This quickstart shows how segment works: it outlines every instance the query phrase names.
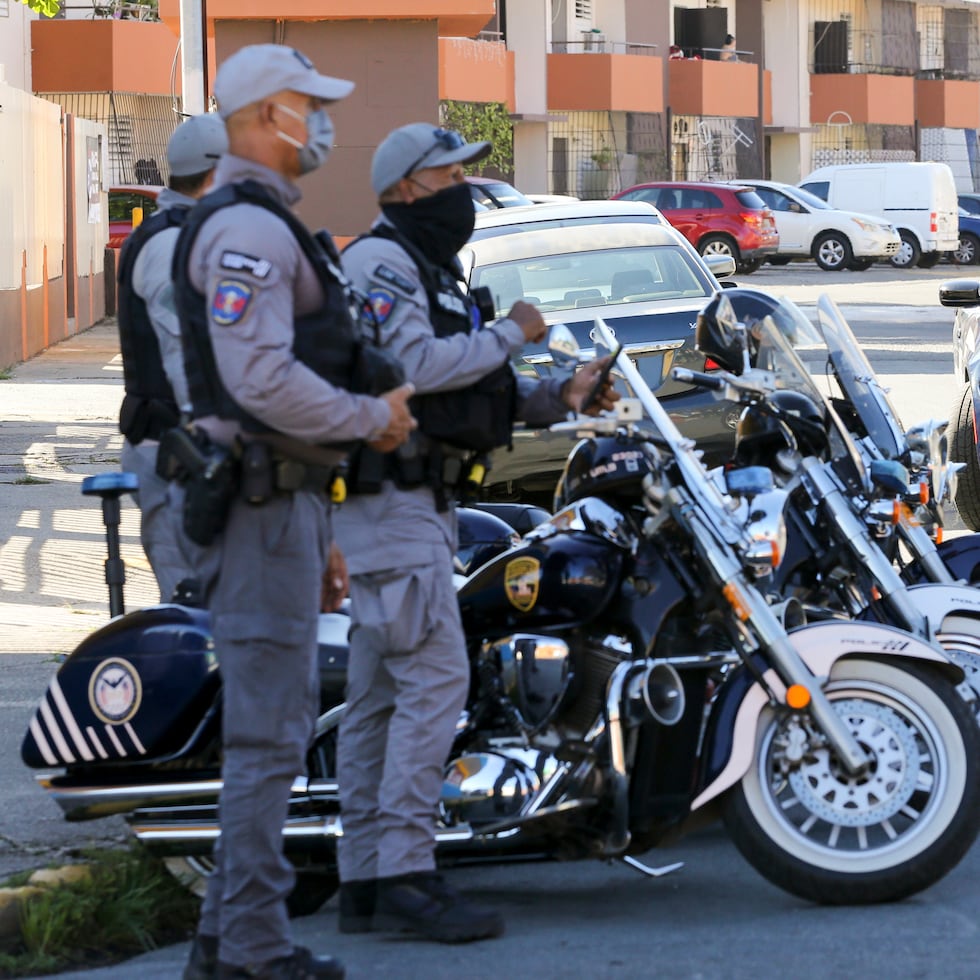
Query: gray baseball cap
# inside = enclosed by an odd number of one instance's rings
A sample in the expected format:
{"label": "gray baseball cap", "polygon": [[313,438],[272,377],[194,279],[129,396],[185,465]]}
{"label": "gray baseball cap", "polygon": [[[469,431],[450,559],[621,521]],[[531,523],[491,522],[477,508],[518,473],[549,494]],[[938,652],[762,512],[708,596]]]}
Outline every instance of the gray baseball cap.
{"label": "gray baseball cap", "polygon": [[345,98],[354,88],[353,82],[320,74],[306,56],[294,48],[276,44],[256,44],[241,48],[220,64],[215,77],[213,91],[220,115],[225,119],[243,107],[259,101],[279,91],[289,90],[330,102]]}
{"label": "gray baseball cap", "polygon": [[190,117],[181,122],[169,139],[167,147],[167,159],[171,175],[180,177],[201,174],[215,167],[219,158],[228,150],[228,140],[224,122],[216,113],[206,113]]}
{"label": "gray baseball cap", "polygon": [[472,163],[484,158],[491,152],[492,144],[486,141],[466,143],[457,132],[436,127],[429,123],[413,123],[394,130],[379,144],[372,159],[371,174],[372,187],[376,194],[380,195],[399,180],[421,169],[444,166],[455,163]]}

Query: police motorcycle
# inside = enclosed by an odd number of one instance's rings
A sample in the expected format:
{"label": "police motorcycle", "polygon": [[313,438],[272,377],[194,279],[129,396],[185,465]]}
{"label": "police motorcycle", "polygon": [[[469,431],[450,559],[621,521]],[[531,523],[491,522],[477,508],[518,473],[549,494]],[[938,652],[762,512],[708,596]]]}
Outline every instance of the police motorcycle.
{"label": "police motorcycle", "polygon": [[[954,687],[962,675],[935,647],[884,624],[829,621],[788,630],[755,584],[776,562],[779,516],[749,519],[708,480],[691,443],[683,438],[622,352],[615,361],[640,401],[625,400],[617,416],[562,423],[566,432],[585,435],[570,456],[559,494],[560,508],[547,524],[469,574],[459,592],[473,670],[473,688],[446,768],[438,838],[440,859],[543,857],[621,859],[653,876],[672,869],[645,867],[635,856],[721,813],[738,847],[759,872],[791,893],[822,903],[866,903],[898,899],[927,887],[956,865],[976,836],[978,730]],[[218,830],[220,680],[204,612],[166,604],[118,617],[73,652],[52,681],[23,741],[25,763],[64,771],[40,779],[72,820],[124,812],[137,838],[155,852],[205,871]],[[326,696],[305,774],[295,780],[283,845],[299,871],[293,911],[312,911],[336,888],[334,842],[342,832],[333,762],[342,691]],[[324,617],[321,649],[342,664],[347,630],[341,617]],[[761,477],[757,469],[730,480],[744,497]]]}
{"label": "police motorcycle", "polygon": [[[909,512],[910,474],[902,460],[914,461],[910,445],[882,391],[867,388],[874,376],[836,305],[825,295],[817,305],[824,341],[796,305],[750,290],[730,290],[715,297],[702,314],[698,330],[698,348],[728,369],[700,379],[700,383],[745,406],[736,428],[736,463],[769,467],[781,491],[787,534],[780,543],[785,555],[765,586],[783,602],[800,603],[807,619],[853,617],[890,623],[942,648],[967,676],[961,692],[980,716],[980,593],[954,578],[918,518]],[[799,353],[829,365],[843,393],[836,399],[823,395]],[[896,565],[899,560],[926,580],[910,587]],[[946,474],[938,466],[928,475],[939,483],[939,498],[945,493]],[[745,344],[726,348],[723,337],[733,331]],[[934,500],[931,490],[914,487],[914,496]],[[936,446],[940,424],[933,424],[930,438]],[[734,331],[733,324],[749,322],[752,330]],[[836,407],[840,407],[851,424],[845,425]],[[917,442],[927,442],[927,436],[915,434]],[[850,428],[866,434],[857,439]]]}

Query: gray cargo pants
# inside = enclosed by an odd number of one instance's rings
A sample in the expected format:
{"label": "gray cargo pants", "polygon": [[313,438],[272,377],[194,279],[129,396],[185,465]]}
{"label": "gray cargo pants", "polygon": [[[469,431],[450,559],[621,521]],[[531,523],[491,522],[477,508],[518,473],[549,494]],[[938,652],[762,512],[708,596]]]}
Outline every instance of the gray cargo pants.
{"label": "gray cargo pants", "polygon": [[296,879],[293,868],[283,853],[282,833],[293,779],[305,772],[305,755],[312,736],[319,703],[316,637],[321,585],[330,539],[326,498],[306,491],[276,497],[258,508],[235,500],[226,529],[214,547],[220,549],[222,567],[210,599],[215,647],[223,680],[223,788],[220,799],[221,837],[216,852],[218,868],[209,880],[198,932],[220,937],[219,959],[239,967],[289,955],[293,947],[285,903]]}
{"label": "gray cargo pants", "polygon": [[159,586],[161,602],[170,602],[178,582],[186,578],[197,578],[205,592],[217,570],[217,553],[201,547],[187,538],[182,525],[183,489],[178,483],[165,481],[156,475],[156,460],[159,443],[155,441],[144,441],[135,446],[125,439],[121,457],[121,466],[126,471],[136,473],[139,480],[137,500],[141,515],[140,536],[142,546]]}
{"label": "gray cargo pants", "polygon": [[341,881],[386,877],[433,869],[436,810],[442,787],[444,766],[468,691],[469,668],[452,573],[452,557],[447,546],[444,560],[414,567],[351,577],[352,623],[348,677],[347,711],[341,723],[338,750],[338,776],[344,834],[337,848]]}

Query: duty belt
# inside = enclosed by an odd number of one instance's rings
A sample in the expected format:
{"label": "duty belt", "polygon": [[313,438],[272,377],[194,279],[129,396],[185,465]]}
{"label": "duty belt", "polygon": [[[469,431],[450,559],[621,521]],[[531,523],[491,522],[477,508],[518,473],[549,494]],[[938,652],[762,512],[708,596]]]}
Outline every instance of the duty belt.
{"label": "duty belt", "polygon": [[306,491],[329,493],[338,474],[338,468],[305,463],[294,459],[273,456],[272,463],[273,484],[276,490],[285,492]]}

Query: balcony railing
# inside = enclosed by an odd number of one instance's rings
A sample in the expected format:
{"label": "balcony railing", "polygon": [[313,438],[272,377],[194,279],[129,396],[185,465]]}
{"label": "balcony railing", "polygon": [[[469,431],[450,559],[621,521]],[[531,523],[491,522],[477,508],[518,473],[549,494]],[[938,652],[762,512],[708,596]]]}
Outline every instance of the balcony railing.
{"label": "balcony railing", "polygon": [[550,53],[557,54],[581,54],[586,53],[619,54],[656,56],[658,46],[653,44],[630,42],[622,42],[607,40],[604,35],[591,35],[580,41],[552,41]]}
{"label": "balcony railing", "polygon": [[63,3],[58,15],[58,19],[119,19],[149,21],[159,21],[157,0],[148,0],[141,2],[134,0],[89,0],[89,2]]}
{"label": "balcony railing", "polygon": [[811,33],[811,49],[810,71],[815,74],[876,74],[914,76],[919,71],[919,52],[918,39],[915,33],[886,33],[869,30],[853,30],[847,20],[814,22]]}

